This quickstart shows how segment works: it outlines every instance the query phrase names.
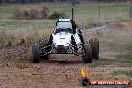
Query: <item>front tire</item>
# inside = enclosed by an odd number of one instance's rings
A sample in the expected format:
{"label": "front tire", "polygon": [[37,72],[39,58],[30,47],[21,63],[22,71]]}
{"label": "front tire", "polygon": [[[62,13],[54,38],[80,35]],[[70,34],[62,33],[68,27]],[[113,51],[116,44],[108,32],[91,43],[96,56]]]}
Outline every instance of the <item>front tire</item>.
{"label": "front tire", "polygon": [[34,45],[33,43],[32,50],[33,61],[32,59],[33,63],[39,63],[40,55],[39,51],[40,52],[39,48],[39,44],[35,43]]}
{"label": "front tire", "polygon": [[[42,48],[48,45],[48,40],[47,40],[41,39],[43,40],[40,40],[39,44],[40,42],[40,48],[41,50],[40,51],[44,51],[45,54],[47,49],[48,51],[50,47],[45,48],[42,50]],[[44,60],[48,60],[49,59],[49,55],[46,55],[39,57]]]}
{"label": "front tire", "polygon": [[84,54],[83,59],[84,63],[92,63],[92,48],[90,44],[86,45],[84,45]]}

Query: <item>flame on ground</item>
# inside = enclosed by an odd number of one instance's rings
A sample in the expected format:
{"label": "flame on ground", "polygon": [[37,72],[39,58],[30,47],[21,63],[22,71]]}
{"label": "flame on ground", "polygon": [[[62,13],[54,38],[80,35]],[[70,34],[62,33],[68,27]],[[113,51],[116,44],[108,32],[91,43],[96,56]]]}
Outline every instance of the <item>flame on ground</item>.
{"label": "flame on ground", "polygon": [[89,73],[88,72],[83,69],[85,68],[82,68],[82,77],[84,77],[88,78],[89,77]]}

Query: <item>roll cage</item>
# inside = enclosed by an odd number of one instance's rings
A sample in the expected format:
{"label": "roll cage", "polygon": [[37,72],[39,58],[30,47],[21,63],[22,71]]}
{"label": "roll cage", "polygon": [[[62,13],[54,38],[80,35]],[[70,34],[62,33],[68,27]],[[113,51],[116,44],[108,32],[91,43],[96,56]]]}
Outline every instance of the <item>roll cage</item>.
{"label": "roll cage", "polygon": [[[76,28],[77,28],[76,23],[73,20],[59,20],[56,22],[56,29],[62,28],[61,29],[66,29],[69,30],[70,33],[72,32],[74,34],[76,33]],[[69,23],[69,25],[64,25],[65,23]],[[58,23],[60,26],[58,26]],[[60,24],[59,24],[60,23]]]}
{"label": "roll cage", "polygon": [[73,30],[69,28],[57,28],[56,30],[55,28],[54,34],[61,33],[59,32],[64,32],[73,34]]}

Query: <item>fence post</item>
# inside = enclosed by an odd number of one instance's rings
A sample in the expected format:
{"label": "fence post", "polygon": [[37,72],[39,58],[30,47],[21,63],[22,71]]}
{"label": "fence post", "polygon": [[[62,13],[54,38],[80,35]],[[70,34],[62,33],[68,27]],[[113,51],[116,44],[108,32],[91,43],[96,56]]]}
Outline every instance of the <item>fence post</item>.
{"label": "fence post", "polygon": [[75,3],[73,1],[72,3],[72,20],[74,20],[74,7]]}
{"label": "fence post", "polygon": [[130,13],[129,11],[130,15],[130,23],[132,20],[132,5],[130,8]]}

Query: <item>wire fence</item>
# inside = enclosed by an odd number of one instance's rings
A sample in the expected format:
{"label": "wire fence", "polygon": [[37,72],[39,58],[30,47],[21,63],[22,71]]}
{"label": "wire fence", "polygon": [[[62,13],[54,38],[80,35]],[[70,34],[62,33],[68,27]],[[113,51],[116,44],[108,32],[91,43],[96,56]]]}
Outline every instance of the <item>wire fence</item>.
{"label": "wire fence", "polygon": [[[73,7],[72,4],[73,3],[62,3],[55,2],[57,3],[39,3],[19,4],[4,4],[0,5],[0,42],[0,48],[4,47],[2,46],[7,46],[11,44],[13,45],[17,45],[21,44],[22,41],[23,43],[23,39],[28,43],[33,43],[37,41],[42,38],[47,38],[52,32],[55,27],[55,23],[57,19],[62,17],[67,18],[72,18],[72,14],[74,18],[75,21],[81,29],[87,29],[100,26],[108,22],[121,22],[128,21],[128,22],[132,21],[132,4],[127,2],[123,3],[113,3],[95,2],[87,3],[89,2],[75,3]],[[71,8],[74,8],[74,14],[73,14],[72,13],[73,9]]]}
{"label": "wire fence", "polygon": [[[38,13],[39,10],[40,12],[40,8],[44,6],[49,9],[48,12],[47,14],[46,12],[47,17],[54,13],[54,12],[63,13],[66,15],[66,18],[72,18],[72,15],[74,15],[74,19],[80,26],[85,27],[89,27],[89,25],[99,26],[101,25],[100,23],[110,22],[117,21],[131,21],[132,19],[132,2],[126,1],[128,2],[120,2],[120,3],[115,0],[115,2],[94,2],[87,2],[90,0],[81,0],[83,1],[78,3],[76,2],[73,7],[72,4],[72,3],[63,2],[43,3],[39,3],[19,4],[5,4],[0,6],[0,19],[13,19],[13,15],[17,8],[17,12],[22,9],[25,9],[26,11],[30,9],[38,9],[38,10],[31,13],[34,13],[30,15],[35,16],[35,13]],[[40,13],[36,15],[42,15],[44,13]],[[72,14],[73,9],[71,8],[74,8],[74,14]],[[24,12],[24,14],[29,15],[27,12]],[[42,20],[48,20],[48,18],[44,19]],[[41,20],[41,18],[38,19]]]}
{"label": "wire fence", "polygon": [[[87,28],[88,27],[92,25],[93,26],[99,26],[102,24],[100,23],[113,22],[118,22],[131,21],[132,19],[132,6],[131,8],[132,4],[130,2],[128,3],[105,3],[100,2],[96,3],[91,3],[93,4],[89,3],[91,4],[87,3],[79,4],[74,5],[74,20],[75,20],[82,26]],[[67,13],[68,15],[68,10],[64,10],[69,7],[67,6],[68,7],[63,7],[65,8],[61,11]],[[70,18],[72,18],[71,16],[73,15],[69,14]]]}

